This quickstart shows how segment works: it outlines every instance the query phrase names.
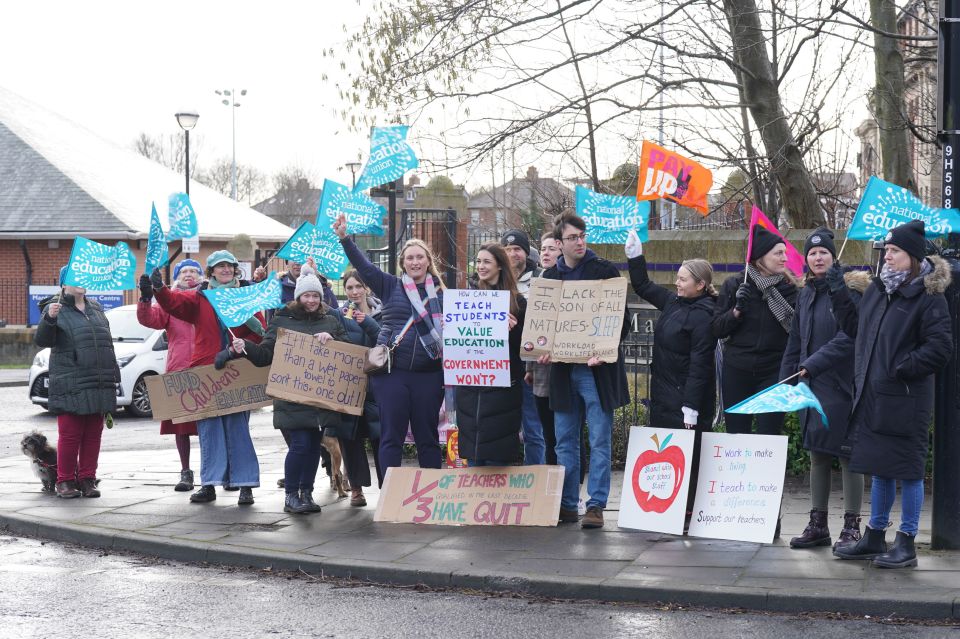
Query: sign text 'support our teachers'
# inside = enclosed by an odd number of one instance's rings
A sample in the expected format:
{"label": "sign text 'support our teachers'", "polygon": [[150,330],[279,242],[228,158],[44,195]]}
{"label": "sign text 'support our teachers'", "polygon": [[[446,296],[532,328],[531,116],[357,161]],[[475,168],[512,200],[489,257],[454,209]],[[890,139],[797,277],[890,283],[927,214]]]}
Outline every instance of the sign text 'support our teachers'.
{"label": "sign text 'support our teachers'", "polygon": [[508,333],[509,301],[509,291],[449,289],[445,292],[443,302],[444,324],[443,337],[444,371],[445,385],[510,387],[510,363]]}

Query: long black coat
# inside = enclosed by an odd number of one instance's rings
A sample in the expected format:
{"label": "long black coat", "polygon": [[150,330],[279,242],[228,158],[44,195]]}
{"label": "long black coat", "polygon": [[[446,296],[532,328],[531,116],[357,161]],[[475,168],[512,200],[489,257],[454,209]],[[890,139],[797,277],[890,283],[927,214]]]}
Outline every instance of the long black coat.
{"label": "long black coat", "polygon": [[462,458],[514,462],[521,451],[519,436],[522,416],[522,387],[525,365],[520,358],[521,338],[527,301],[521,296],[517,299],[519,310],[517,325],[509,333],[510,372],[511,387],[456,386],[456,407],[459,453]]}
{"label": "long black coat", "polygon": [[[49,371],[50,382],[48,408],[53,414],[90,415],[116,411],[116,384],[121,380],[109,325],[100,305],[94,300],[86,299],[83,312],[76,307],[74,295],[58,294],[40,302],[43,314],[34,338],[35,345],[51,348]],[[63,304],[57,318],[51,319],[47,311],[48,305],[59,301]]]}
{"label": "long black coat", "polygon": [[[630,393],[627,383],[622,347],[617,362],[600,364],[591,368],[603,411],[612,413],[615,409],[628,404],[631,400]],[[552,363],[550,376],[550,408],[555,411],[569,411],[573,409],[572,399],[574,395],[571,380],[572,367],[583,364],[559,363]],[[582,266],[582,280],[599,280],[620,277],[621,273],[610,261],[595,256]],[[560,280],[564,279],[556,265],[543,272],[542,277]],[[620,338],[621,342],[627,336],[630,326],[629,310],[625,309],[623,325]]]}
{"label": "long black coat", "polygon": [[855,391],[850,428],[852,447],[850,469],[855,472],[896,479],[918,480],[924,477],[934,396],[934,375],[951,357],[953,345],[948,307],[943,294],[951,282],[950,266],[939,257],[927,257],[934,269],[931,273],[903,285],[891,295],[887,295],[882,282],[876,277],[866,291],[860,304],[855,347]]}
{"label": "long black coat", "polygon": [[666,428],[684,428],[682,409],[684,406],[698,411],[698,428],[708,430],[713,420],[715,408],[715,357],[716,339],[712,333],[715,298],[707,293],[695,298],[679,298],[675,292],[654,283],[648,277],[645,258],[641,256],[628,261],[631,282],[636,293],[660,310],[661,314],[654,328],[654,345],[651,369],[652,375],[650,383],[651,411],[650,426]]}
{"label": "long black coat", "polygon": [[[815,410],[805,409],[799,415],[805,449],[835,456],[849,457],[849,451],[844,449],[852,403],[854,374],[854,339],[841,330],[834,313],[829,294],[824,284],[807,283],[799,292],[793,323],[782,362],[779,377],[786,378],[804,368],[809,372],[806,381],[821,404],[829,420],[826,427]],[[845,274],[849,295],[856,304],[869,282],[869,275],[861,271]]]}
{"label": "long black coat", "polygon": [[[748,278],[753,293],[743,314],[737,319],[733,314],[737,289],[744,280],[744,273],[740,272],[724,281],[718,295],[713,323],[713,335],[719,339],[727,338],[723,348],[724,364],[740,370],[762,372],[778,371],[787,342],[788,334],[773,314],[753,280]],[[792,306],[796,305],[797,289],[789,274],[785,274],[776,287],[787,302]]]}
{"label": "long black coat", "polygon": [[[295,302],[285,307],[278,309],[271,320],[263,340],[257,345],[246,339],[245,349],[247,353],[246,357],[256,366],[261,367],[269,366],[273,360],[278,332],[280,328],[311,335],[321,332],[329,332],[336,341],[346,341],[347,334],[339,315],[336,311],[324,305],[316,313],[307,313]],[[280,430],[311,430],[329,427],[339,428],[341,424],[340,412],[279,399],[274,399],[273,427]]]}

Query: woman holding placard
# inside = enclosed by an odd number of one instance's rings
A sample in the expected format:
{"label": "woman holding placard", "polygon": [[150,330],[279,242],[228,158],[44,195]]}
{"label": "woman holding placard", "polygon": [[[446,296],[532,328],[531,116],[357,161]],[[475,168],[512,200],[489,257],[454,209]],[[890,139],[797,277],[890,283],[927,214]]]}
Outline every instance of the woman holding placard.
{"label": "woman holding placard", "polygon": [[[860,540],[860,515],[864,484],[863,476],[849,470],[849,447],[843,450],[852,401],[854,369],[853,354],[854,340],[840,329],[832,307],[825,275],[837,259],[833,232],[821,226],[806,239],[804,250],[807,272],[804,286],[799,292],[792,327],[778,378],[785,379],[799,373],[800,383],[807,383],[820,402],[829,419],[826,425],[815,410],[802,410],[799,415],[804,447],[809,451],[811,508],[809,523],[801,535],[790,540],[791,548],[810,548],[830,545],[831,539],[827,520],[833,464],[837,458],[841,466],[844,501],[844,525],[833,549]],[[845,283],[856,302],[869,282],[869,275],[861,270],[847,273]]]}
{"label": "woman holding placard", "polygon": [[[854,393],[848,436],[852,445],[849,470],[871,475],[871,516],[862,538],[857,543],[838,547],[833,554],[843,559],[872,559],[874,565],[888,569],[917,566],[915,543],[924,496],[924,480],[934,397],[934,376],[953,355],[952,327],[948,306],[943,294],[952,281],[949,263],[936,256],[927,257],[923,221],[915,220],[891,230],[886,236],[883,268],[864,293],[858,310],[850,301],[842,284],[842,273],[837,265],[826,274],[840,325],[853,331],[850,320],[856,318]],[[902,506],[901,523],[892,547],[888,548],[884,537],[900,481]]]}
{"label": "woman holding placard", "polygon": [[[352,506],[361,507],[367,504],[362,488],[372,485],[365,443],[366,439],[370,439],[379,486],[383,484],[383,474],[379,459],[380,429],[379,407],[372,391],[368,387],[362,416],[341,415],[341,427],[338,434],[349,484],[352,492],[350,502]],[[356,271],[351,269],[342,278],[347,301],[339,310],[347,334],[344,340],[357,345],[370,347],[375,346],[381,326],[377,321],[381,314],[382,304],[373,296]]]}
{"label": "woman holding placard", "polygon": [[[678,270],[674,291],[649,280],[641,242],[635,231],[631,230],[625,245],[631,283],[636,293],[662,311],[654,329],[654,347],[651,368],[650,393],[650,427],[695,429],[698,434],[710,430],[715,412],[715,356],[716,340],[711,331],[717,293],[712,284],[712,268],[708,261],[697,259],[684,261]],[[700,452],[700,435],[695,439],[686,512],[692,512]]]}
{"label": "woman holding placard", "polygon": [[398,257],[398,266],[404,275],[399,277],[385,273],[374,265],[347,235],[346,218],[342,213],[331,226],[340,240],[349,259],[363,280],[383,303],[382,319],[377,343],[393,349],[389,370],[373,375],[368,380],[380,405],[391,408],[381,413],[380,463],[384,469],[400,466],[403,446],[408,427],[412,430],[416,444],[419,463],[422,468],[440,468],[443,459],[438,442],[439,411],[444,397],[444,385],[442,365],[442,302],[444,286],[437,271],[432,253],[422,240],[412,239],[406,242]]}
{"label": "woman holding placard", "polygon": [[468,466],[510,466],[522,452],[519,443],[522,414],[522,386],[525,367],[520,357],[521,337],[527,301],[518,293],[510,260],[502,247],[491,243],[481,247],[476,256],[477,290],[508,291],[510,296],[508,323],[510,363],[510,387],[456,386],[457,425],[459,432],[459,455],[468,460]]}

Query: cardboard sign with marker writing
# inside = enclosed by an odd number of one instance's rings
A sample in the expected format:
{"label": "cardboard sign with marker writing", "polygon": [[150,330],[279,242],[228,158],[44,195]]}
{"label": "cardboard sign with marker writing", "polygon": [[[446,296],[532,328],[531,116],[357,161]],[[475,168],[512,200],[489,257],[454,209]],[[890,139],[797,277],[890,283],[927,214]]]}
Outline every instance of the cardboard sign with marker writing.
{"label": "cardboard sign with marker writing", "polygon": [[270,405],[272,401],[265,393],[268,369],[256,367],[245,359],[236,359],[228,361],[224,369],[216,370],[212,364],[160,375],[147,377],[146,382],[154,419],[170,419],[174,423],[179,423],[250,410]]}
{"label": "cardboard sign with marker writing", "polygon": [[555,526],[558,520],[564,473],[563,466],[525,466],[425,469],[406,467],[389,467],[375,513],[374,521],[381,522],[451,525],[480,525]]}
{"label": "cardboard sign with marker writing", "polygon": [[521,341],[521,358],[530,361],[548,353],[554,362],[584,363],[595,356],[608,363],[616,362],[619,355],[620,336],[627,302],[627,280],[621,277],[604,280],[565,281],[537,278],[532,280]]}
{"label": "cardboard sign with marker writing", "polygon": [[315,406],[353,415],[362,415],[366,392],[367,378],[362,369],[367,348],[340,341],[329,341],[324,345],[310,334],[279,329],[266,390],[268,396],[293,402]]}

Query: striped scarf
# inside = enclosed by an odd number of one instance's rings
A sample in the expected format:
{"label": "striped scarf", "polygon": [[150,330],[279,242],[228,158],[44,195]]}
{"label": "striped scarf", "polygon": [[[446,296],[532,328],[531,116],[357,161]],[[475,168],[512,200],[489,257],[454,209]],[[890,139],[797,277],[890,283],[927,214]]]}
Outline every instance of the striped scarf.
{"label": "striped scarf", "polygon": [[427,307],[423,304],[417,285],[405,272],[400,279],[414,312],[415,325],[420,340],[431,359],[439,359],[442,355],[442,341],[439,329],[442,313],[442,307],[437,294],[433,276],[428,274],[425,280],[425,287],[427,295]]}
{"label": "striped scarf", "polygon": [[785,332],[790,333],[793,317],[795,310],[785,299],[776,286],[783,279],[783,275],[764,276],[752,265],[748,265],[748,271],[749,277],[760,290],[770,310]]}

